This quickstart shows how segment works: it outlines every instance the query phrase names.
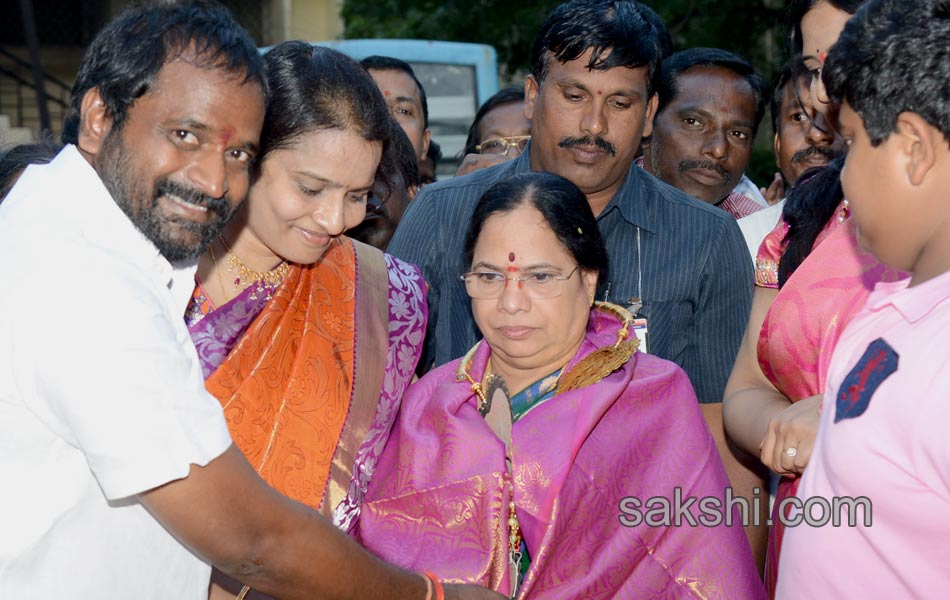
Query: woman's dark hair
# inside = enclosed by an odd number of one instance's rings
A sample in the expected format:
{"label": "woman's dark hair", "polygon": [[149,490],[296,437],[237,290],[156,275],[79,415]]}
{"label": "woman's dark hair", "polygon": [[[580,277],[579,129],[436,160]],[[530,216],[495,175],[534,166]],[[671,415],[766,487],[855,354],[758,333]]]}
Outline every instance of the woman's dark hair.
{"label": "woman's dark hair", "polygon": [[843,191],[840,176],[844,163],[844,157],[833,160],[828,165],[807,170],[790,190],[783,211],[783,217],[789,227],[784,242],[786,246],[779,263],[778,276],[779,287],[782,287],[791,275],[811,252],[818,236],[830,219],[834,218],[837,208],[843,197]]}
{"label": "woman's dark hair", "polygon": [[483,118],[490,112],[496,108],[507,104],[516,103],[523,104],[525,96],[523,85],[506,87],[499,91],[483,103],[476,113],[473,123],[471,124],[462,154],[463,155],[471,154],[476,152],[476,147],[481,141],[478,136],[478,128]]}
{"label": "woman's dark hair", "polygon": [[468,269],[472,263],[476,244],[486,221],[493,215],[507,213],[527,204],[538,210],[559,240],[572,256],[581,269],[598,272],[601,280],[607,278],[609,265],[606,248],[590,206],[584,194],[571,182],[557,175],[543,172],[528,172],[514,175],[493,185],[480,198],[473,212],[464,242],[464,270]]}
{"label": "woman's dark hair", "polygon": [[264,56],[272,97],[267,109],[261,135],[261,161],[272,151],[289,147],[302,136],[317,130],[332,129],[352,131],[368,142],[382,141],[384,156],[390,145],[390,115],[386,102],[371,76],[356,61],[337,51],[300,41],[288,41],[275,46]]}
{"label": "woman's dark hair", "polygon": [[789,4],[787,21],[790,27],[790,55],[801,54],[803,50],[803,39],[800,25],[803,17],[818,4],[825,3],[837,9],[852,15],[856,13],[858,9],[866,0],[791,0]]}
{"label": "woman's dark hair", "polygon": [[266,101],[267,95],[263,61],[253,41],[226,8],[215,2],[204,0],[195,0],[187,3],[164,3],[128,8],[97,34],[82,61],[71,92],[71,102],[65,118],[61,140],[66,144],[77,144],[79,131],[81,104],[87,91],[97,88],[117,131],[121,129],[133,103],[149,91],[162,67],[173,58],[186,53],[193,53],[197,66],[224,70],[242,76],[244,81],[260,85]]}
{"label": "woman's dark hair", "polygon": [[45,138],[38,142],[19,145],[9,149],[5,154],[0,155],[0,202],[2,202],[5,196],[10,192],[22,173],[31,164],[46,164],[52,161],[59,152],[60,147],[49,139]]}

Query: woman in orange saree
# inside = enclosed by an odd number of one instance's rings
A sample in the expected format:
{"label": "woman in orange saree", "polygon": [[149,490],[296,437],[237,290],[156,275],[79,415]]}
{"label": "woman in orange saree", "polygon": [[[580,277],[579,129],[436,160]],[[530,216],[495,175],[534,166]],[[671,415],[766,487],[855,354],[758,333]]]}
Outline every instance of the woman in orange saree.
{"label": "woman in orange saree", "polygon": [[[362,499],[420,355],[427,314],[423,281],[419,269],[341,235],[360,222],[393,126],[385,102],[372,79],[357,63],[337,52],[296,41],[276,45],[265,57],[272,94],[261,137],[263,154],[247,201],[200,259],[196,286],[186,318],[205,373],[207,389],[221,401],[233,440],[264,479],[279,492],[323,512],[346,532],[358,521]],[[233,597],[236,589],[216,576],[215,581],[231,589],[229,596],[214,585],[211,597]]]}

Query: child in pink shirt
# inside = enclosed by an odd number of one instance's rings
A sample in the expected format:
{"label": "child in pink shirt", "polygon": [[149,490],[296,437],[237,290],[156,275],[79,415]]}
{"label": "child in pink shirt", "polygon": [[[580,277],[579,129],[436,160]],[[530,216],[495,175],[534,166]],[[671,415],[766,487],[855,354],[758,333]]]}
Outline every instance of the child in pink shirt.
{"label": "child in pink shirt", "polygon": [[[799,516],[807,521],[786,531],[779,571],[778,599],[943,597],[950,593],[950,350],[950,3],[946,0],[870,0],[849,21],[823,67],[823,78],[830,96],[842,102],[839,125],[850,149],[841,179],[864,245],[887,265],[911,273],[904,281],[879,284],[842,335],[832,357],[817,439],[798,491]],[[840,527],[821,521],[840,518]]]}

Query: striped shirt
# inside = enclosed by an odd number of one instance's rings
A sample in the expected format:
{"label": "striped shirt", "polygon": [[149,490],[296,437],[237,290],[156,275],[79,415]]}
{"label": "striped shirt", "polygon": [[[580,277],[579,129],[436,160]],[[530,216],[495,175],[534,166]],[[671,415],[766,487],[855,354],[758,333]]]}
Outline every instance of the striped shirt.
{"label": "striped shirt", "polygon": [[[610,259],[609,278],[602,278],[598,298],[626,306],[634,296],[642,299],[641,314],[649,320],[649,352],[679,364],[688,375],[701,403],[720,402],[750,313],[753,284],[752,263],[735,219],[726,212],[692,198],[631,164],[624,183],[597,219]],[[492,184],[512,174],[530,171],[530,145],[517,159],[463,176],[426,186],[408,207],[387,252],[421,267],[430,286],[428,298],[430,309],[426,346],[421,365],[439,366],[463,355],[481,337],[474,322],[470,301],[458,276],[467,270],[462,263],[464,236],[476,202]]]}

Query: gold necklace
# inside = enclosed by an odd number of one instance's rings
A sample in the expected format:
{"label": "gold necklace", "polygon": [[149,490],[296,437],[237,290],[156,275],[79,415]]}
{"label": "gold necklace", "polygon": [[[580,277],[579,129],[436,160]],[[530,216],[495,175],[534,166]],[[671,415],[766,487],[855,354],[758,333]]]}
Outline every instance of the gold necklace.
{"label": "gold necklace", "polygon": [[256,289],[251,289],[250,300],[257,300],[259,294],[265,294],[265,299],[270,300],[274,291],[280,284],[289,271],[290,267],[286,260],[282,260],[277,266],[270,270],[262,272],[256,271],[247,266],[233,251],[224,240],[223,235],[219,234],[218,238],[228,254],[228,272],[232,273],[237,272],[232,288],[235,293],[240,291],[242,283],[247,287],[256,286]]}

